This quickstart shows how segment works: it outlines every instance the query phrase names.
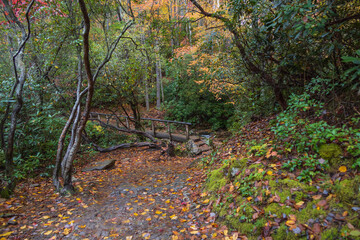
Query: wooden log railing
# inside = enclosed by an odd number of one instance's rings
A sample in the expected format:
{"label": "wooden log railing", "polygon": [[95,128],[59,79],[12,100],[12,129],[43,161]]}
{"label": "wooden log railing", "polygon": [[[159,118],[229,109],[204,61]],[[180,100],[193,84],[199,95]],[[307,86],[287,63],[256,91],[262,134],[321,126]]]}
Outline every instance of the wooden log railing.
{"label": "wooden log railing", "polygon": [[[167,129],[169,136],[171,142],[172,140],[171,124],[185,125],[185,130],[186,140],[189,140],[190,136],[189,134],[191,123],[187,122],[183,122],[170,120],[159,119],[147,118],[140,118],[140,120],[151,121],[151,132],[154,137],[156,137],[156,126],[155,122],[159,122],[166,123],[167,125]],[[125,120],[125,124],[126,128],[130,129],[130,124],[129,119],[134,119],[134,117],[121,115],[109,114],[103,113],[91,112],[90,115],[90,119],[96,119],[96,118],[101,121],[102,116],[106,119],[106,123],[110,125],[110,120],[113,119],[117,122],[117,127],[120,127],[119,118],[124,118]]]}

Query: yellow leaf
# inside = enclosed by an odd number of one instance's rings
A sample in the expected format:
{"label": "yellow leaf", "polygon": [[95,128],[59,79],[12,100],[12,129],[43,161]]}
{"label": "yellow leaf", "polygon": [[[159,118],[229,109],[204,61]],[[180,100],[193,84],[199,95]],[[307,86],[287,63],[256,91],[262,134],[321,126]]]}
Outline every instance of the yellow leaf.
{"label": "yellow leaf", "polygon": [[28,226],[25,225],[19,228],[22,230],[24,229]]}
{"label": "yellow leaf", "polygon": [[208,199],[207,199],[203,201],[203,204],[208,204],[210,200]]}
{"label": "yellow leaf", "polygon": [[52,230],[50,230],[46,232],[45,231],[44,235],[50,235],[52,232]]}
{"label": "yellow leaf", "polygon": [[304,201],[301,201],[295,204],[300,207],[303,205],[304,205]]}
{"label": "yellow leaf", "polygon": [[248,197],[247,200],[250,201],[254,198],[251,197]]}
{"label": "yellow leaf", "polygon": [[79,228],[83,228],[82,229],[86,227],[86,225],[80,225]]}
{"label": "yellow leaf", "polygon": [[156,210],[155,214],[156,213],[157,214],[161,214],[162,212],[163,211]]}
{"label": "yellow leaf", "polygon": [[199,233],[199,231],[191,231],[190,233],[194,235]]}
{"label": "yellow leaf", "polygon": [[272,171],[268,171],[267,174],[268,175],[273,175],[273,172]]}
{"label": "yellow leaf", "polygon": [[0,233],[0,237],[5,237],[9,236],[14,232],[12,231],[13,232],[8,232],[1,234]]}
{"label": "yellow leaf", "polygon": [[171,202],[170,201],[169,199],[164,202],[167,203],[167,204]]}
{"label": "yellow leaf", "polygon": [[262,169],[258,169],[258,173],[261,173],[265,170]]}
{"label": "yellow leaf", "polygon": [[124,224],[129,223],[130,223],[130,220],[125,220],[121,222]]}
{"label": "yellow leaf", "polygon": [[127,235],[126,240],[132,240],[133,236],[128,236]]}
{"label": "yellow leaf", "polygon": [[285,224],[288,226],[294,225],[295,223],[295,221],[293,220],[288,220],[288,222],[287,220]]}
{"label": "yellow leaf", "polygon": [[134,216],[138,216],[138,213],[134,213]]}
{"label": "yellow leaf", "polygon": [[224,236],[227,236],[228,234],[228,230],[224,230]]}
{"label": "yellow leaf", "polygon": [[339,169],[339,171],[343,173],[347,171],[347,170],[346,166],[340,166]]}
{"label": "yellow leaf", "polygon": [[41,218],[45,219],[49,219],[51,217],[49,216],[44,216]]}
{"label": "yellow leaf", "polygon": [[146,218],[146,221],[151,221],[151,217],[147,217],[149,218]]}
{"label": "yellow leaf", "polygon": [[201,235],[203,236],[200,238],[205,239],[208,237],[206,235]]}
{"label": "yellow leaf", "polygon": [[173,215],[169,217],[173,220],[177,220],[175,219],[179,218],[175,215]]}
{"label": "yellow leaf", "polygon": [[68,235],[71,231],[71,228],[65,228],[63,232],[64,235]]}

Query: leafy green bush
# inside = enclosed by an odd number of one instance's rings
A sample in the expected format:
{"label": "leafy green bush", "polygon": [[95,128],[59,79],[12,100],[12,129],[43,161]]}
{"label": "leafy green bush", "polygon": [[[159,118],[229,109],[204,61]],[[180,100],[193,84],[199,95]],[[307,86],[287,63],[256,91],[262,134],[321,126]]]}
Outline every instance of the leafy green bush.
{"label": "leafy green bush", "polygon": [[[352,167],[360,167],[360,129],[354,129],[349,126],[342,126],[341,128],[330,125],[322,119],[322,104],[317,103],[316,100],[310,98],[309,94],[305,93],[301,95],[292,95],[289,102],[289,108],[285,111],[278,115],[276,125],[272,129],[278,140],[282,142],[289,150],[295,150],[299,153],[318,152],[321,145],[327,143],[336,142],[341,143],[343,147],[354,159]],[[358,122],[360,118],[354,118],[352,122]]]}
{"label": "leafy green bush", "polygon": [[166,100],[163,107],[166,109],[166,117],[174,120],[191,122],[197,124],[202,123],[207,123],[211,125],[212,129],[217,130],[215,129],[225,128],[231,124],[229,120],[234,111],[234,105],[228,102],[228,98],[223,95],[221,99],[217,99],[214,94],[209,91],[205,83],[195,82],[201,79],[195,69],[190,76],[187,72],[187,64],[189,64],[189,59],[185,59],[182,61],[175,61],[167,66],[168,75],[169,75],[174,79],[165,86],[164,91]]}

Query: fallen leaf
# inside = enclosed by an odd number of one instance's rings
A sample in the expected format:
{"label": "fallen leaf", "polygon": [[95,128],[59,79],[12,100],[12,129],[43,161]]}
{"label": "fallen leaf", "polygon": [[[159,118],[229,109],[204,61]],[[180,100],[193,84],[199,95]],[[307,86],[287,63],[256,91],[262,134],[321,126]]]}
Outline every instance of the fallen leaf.
{"label": "fallen leaf", "polygon": [[339,169],[340,172],[345,173],[347,170],[346,166],[340,166]]}
{"label": "fallen leaf", "polygon": [[71,228],[65,228],[63,232],[64,235],[66,235],[70,234],[71,230]]}
{"label": "fallen leaf", "polygon": [[50,235],[52,232],[52,230],[50,230],[46,232],[45,231],[44,235]]}
{"label": "fallen leaf", "polygon": [[5,232],[7,233],[0,234],[0,237],[5,237],[9,236],[14,232],[12,231],[10,232]]}
{"label": "fallen leaf", "polygon": [[208,199],[207,199],[203,201],[203,204],[208,204],[210,200]]}
{"label": "fallen leaf", "polygon": [[327,203],[327,201],[326,200],[322,200],[315,205],[318,207],[324,207]]}
{"label": "fallen leaf", "polygon": [[293,220],[288,220],[288,222],[287,220],[285,224],[288,226],[294,225],[295,223],[295,221]]}
{"label": "fallen leaf", "polygon": [[315,200],[319,200],[322,196],[323,195],[315,195],[311,197]]}

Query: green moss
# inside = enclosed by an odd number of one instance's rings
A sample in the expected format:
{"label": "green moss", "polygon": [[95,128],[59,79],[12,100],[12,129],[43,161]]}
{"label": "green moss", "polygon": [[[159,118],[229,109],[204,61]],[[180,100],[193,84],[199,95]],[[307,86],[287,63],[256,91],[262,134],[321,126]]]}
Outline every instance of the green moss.
{"label": "green moss", "polygon": [[265,218],[261,218],[257,220],[254,224],[257,229],[262,229],[265,225],[267,222],[267,220]]}
{"label": "green moss", "polygon": [[303,209],[295,214],[297,218],[300,223],[305,223],[310,219],[314,219],[319,218],[321,219],[325,217],[327,212],[320,208],[321,209],[317,209],[316,204],[316,202],[309,202],[304,209]]}
{"label": "green moss", "polygon": [[326,230],[321,233],[321,238],[319,239],[324,240],[332,240],[339,239],[339,233],[338,229],[334,228],[331,228]]}
{"label": "green moss", "polygon": [[254,232],[253,231],[255,227],[254,224],[246,222],[240,222],[239,218],[228,216],[226,220],[227,220],[227,222],[230,226],[238,231],[242,234],[246,234],[244,235],[250,234],[253,236],[254,236]]}
{"label": "green moss", "polygon": [[271,213],[273,215],[275,214],[280,217],[283,213],[287,215],[292,214],[294,214],[294,210],[290,207],[285,205],[283,206],[281,206],[277,203],[272,203],[270,204],[264,208],[265,214],[267,214]]}
{"label": "green moss", "polygon": [[300,182],[296,180],[288,179],[290,178],[284,178],[286,179],[281,179],[277,180],[277,183],[274,179],[269,182],[269,186],[283,189],[285,186],[291,189],[292,188],[299,188],[299,190],[312,191],[317,191],[316,187]]}
{"label": "green moss", "polygon": [[284,224],[282,224],[276,231],[272,236],[274,240],[291,240],[296,239],[296,235],[293,232],[289,231],[288,232],[288,227]]}
{"label": "green moss", "polygon": [[360,176],[357,176],[353,179],[346,179],[335,184],[334,189],[337,196],[342,202],[351,203],[356,200],[359,200],[360,194],[359,188],[360,184]]}
{"label": "green moss", "polygon": [[333,170],[338,168],[341,164],[341,157],[343,156],[343,152],[340,146],[334,143],[330,143],[332,144],[324,144],[320,146],[319,151],[319,155],[324,159],[328,161],[330,166]]}
{"label": "green moss", "polygon": [[224,170],[227,166],[228,165],[224,165],[224,166],[211,172],[210,173],[208,177],[206,186],[207,190],[212,191],[210,192],[216,191],[220,189],[227,184],[227,180],[224,176]]}
{"label": "green moss", "polygon": [[231,167],[232,168],[237,168],[242,169],[246,167],[247,165],[248,158],[247,160],[247,158],[244,158],[240,159],[236,159],[232,162]]}

